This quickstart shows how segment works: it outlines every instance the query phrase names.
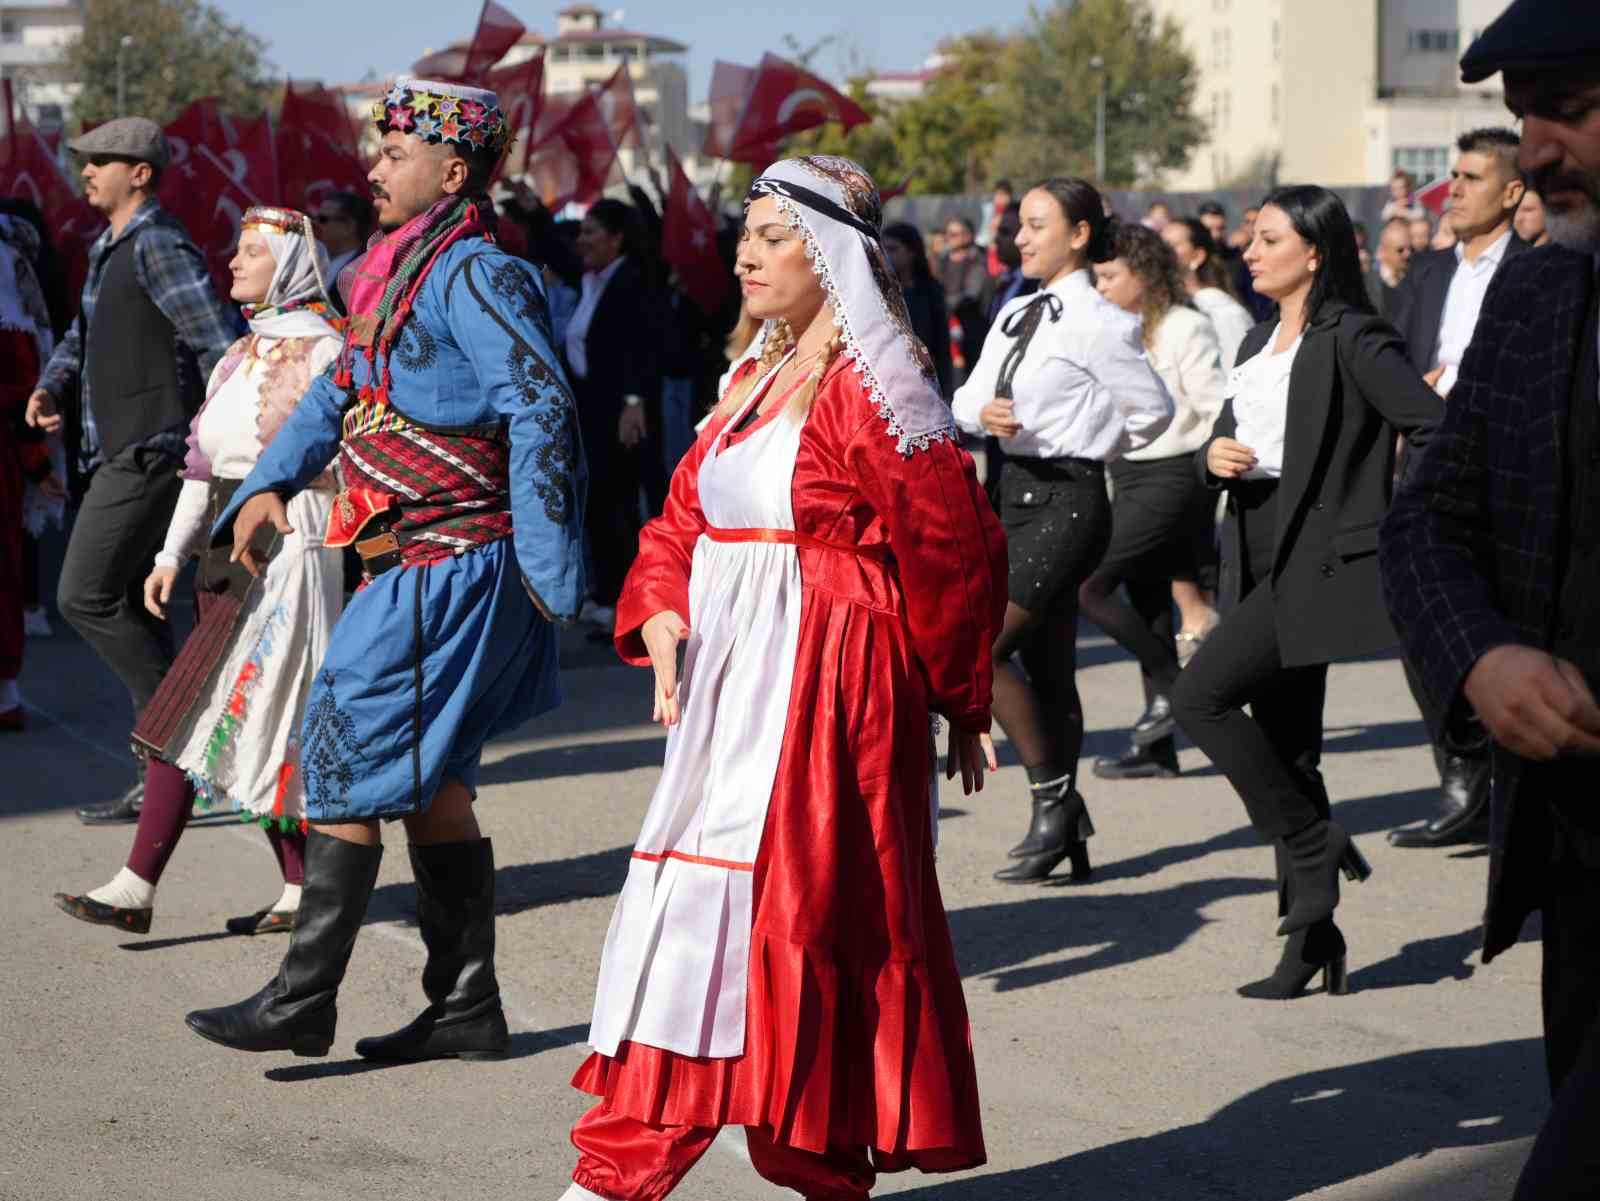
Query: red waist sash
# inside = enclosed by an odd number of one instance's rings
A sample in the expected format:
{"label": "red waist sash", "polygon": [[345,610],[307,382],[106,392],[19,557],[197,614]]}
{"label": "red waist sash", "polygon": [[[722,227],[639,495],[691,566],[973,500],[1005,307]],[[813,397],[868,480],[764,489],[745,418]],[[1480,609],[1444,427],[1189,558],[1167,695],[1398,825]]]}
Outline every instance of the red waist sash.
{"label": "red waist sash", "polygon": [[723,543],[742,543],[759,542],[792,545],[800,548],[831,551],[882,562],[889,558],[890,552],[886,544],[860,545],[834,543],[791,529],[761,528],[724,528],[708,526],[704,529],[704,535],[713,541]]}

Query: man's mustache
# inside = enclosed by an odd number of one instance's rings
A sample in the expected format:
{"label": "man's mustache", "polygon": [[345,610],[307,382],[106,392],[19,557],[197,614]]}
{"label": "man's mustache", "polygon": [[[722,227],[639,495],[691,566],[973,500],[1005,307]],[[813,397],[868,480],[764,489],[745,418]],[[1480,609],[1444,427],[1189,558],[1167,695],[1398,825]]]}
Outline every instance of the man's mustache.
{"label": "man's mustache", "polygon": [[1532,172],[1531,187],[1542,197],[1565,191],[1579,191],[1600,203],[1600,179],[1573,172],[1557,164]]}
{"label": "man's mustache", "polygon": [[374,184],[371,187],[371,194],[373,199],[390,199],[389,195],[385,189],[378,185]]}

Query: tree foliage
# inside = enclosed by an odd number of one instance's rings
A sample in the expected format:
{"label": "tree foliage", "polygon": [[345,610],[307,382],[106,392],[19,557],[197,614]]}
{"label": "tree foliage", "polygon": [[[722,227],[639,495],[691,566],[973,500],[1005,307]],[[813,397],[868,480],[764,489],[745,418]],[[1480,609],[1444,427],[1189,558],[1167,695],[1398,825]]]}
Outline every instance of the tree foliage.
{"label": "tree foliage", "polygon": [[[1029,28],[1008,43],[996,96],[1005,130],[995,144],[991,172],[1030,180],[1064,172],[1093,177],[1097,90],[1103,74],[1106,92],[1106,178],[1100,183],[1114,187],[1132,186],[1158,178],[1161,171],[1182,168],[1207,131],[1194,106],[1198,68],[1182,43],[1179,27],[1168,17],[1158,23],[1146,0],[1060,0],[1049,9],[1033,13]],[[1096,55],[1104,62],[1100,72],[1090,66]]]}
{"label": "tree foliage", "polygon": [[127,115],[144,115],[163,125],[174,119],[191,100],[216,95],[225,110],[240,115],[256,115],[265,108],[270,94],[261,40],[202,0],[86,0],[83,35],[68,46],[64,56],[75,77],[84,82],[75,104],[75,116],[82,122],[102,122],[117,116],[117,61],[122,37],[128,34],[134,41],[123,50]]}

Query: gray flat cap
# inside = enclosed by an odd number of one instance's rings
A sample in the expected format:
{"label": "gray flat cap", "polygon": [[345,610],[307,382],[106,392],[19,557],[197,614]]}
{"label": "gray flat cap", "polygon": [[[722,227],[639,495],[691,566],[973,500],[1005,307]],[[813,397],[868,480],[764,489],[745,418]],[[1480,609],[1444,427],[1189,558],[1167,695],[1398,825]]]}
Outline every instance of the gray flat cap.
{"label": "gray flat cap", "polygon": [[145,162],[157,168],[163,168],[169,163],[169,150],[165,136],[160,126],[150,119],[136,116],[111,120],[68,142],[69,149],[80,155],[116,155]]}

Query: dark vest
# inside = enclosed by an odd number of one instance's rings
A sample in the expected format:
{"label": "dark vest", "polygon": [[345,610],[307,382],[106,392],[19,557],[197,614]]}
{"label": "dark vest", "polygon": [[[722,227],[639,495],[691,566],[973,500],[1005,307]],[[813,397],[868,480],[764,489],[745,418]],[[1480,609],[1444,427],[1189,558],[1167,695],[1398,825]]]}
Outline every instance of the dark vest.
{"label": "dark vest", "polygon": [[203,385],[194,353],[178,341],[173,325],[141,288],[135,270],[135,246],[139,232],[114,246],[105,263],[84,350],[84,368],[88,377],[90,400],[104,458],[109,459],[130,445],[190,422],[203,399]]}
{"label": "dark vest", "polygon": [[1584,344],[1573,389],[1566,441],[1567,508],[1563,541],[1565,552],[1558,593],[1557,621],[1553,652],[1582,669],[1592,688],[1600,687],[1600,383],[1596,383],[1600,357],[1596,344],[1596,310],[1593,306],[1584,328]]}

